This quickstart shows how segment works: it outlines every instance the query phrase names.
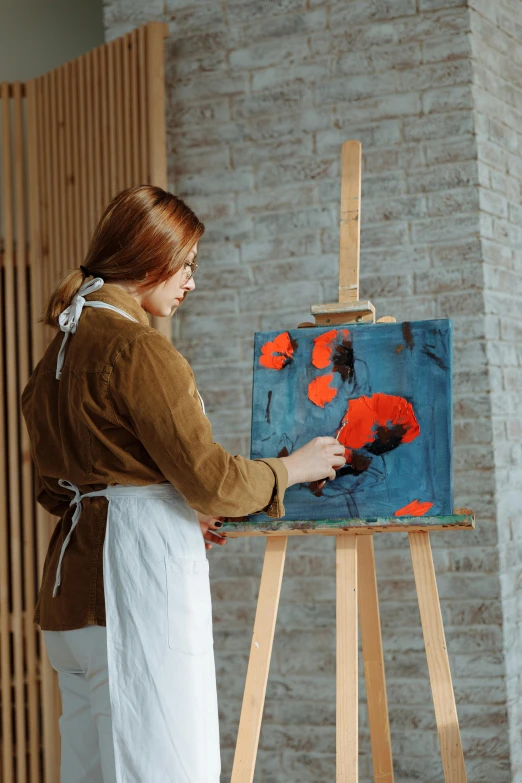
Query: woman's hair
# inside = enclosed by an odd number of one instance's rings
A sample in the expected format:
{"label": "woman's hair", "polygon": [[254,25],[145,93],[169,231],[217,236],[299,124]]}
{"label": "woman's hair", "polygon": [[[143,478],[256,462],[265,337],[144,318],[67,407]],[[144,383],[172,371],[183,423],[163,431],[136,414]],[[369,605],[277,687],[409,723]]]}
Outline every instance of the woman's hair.
{"label": "woman's hair", "polygon": [[[94,232],[83,265],[88,271],[100,276],[107,282],[124,281],[140,284],[137,288],[147,288],[165,280],[180,269],[191,249],[204,232],[204,226],[188,206],[179,198],[157,186],[141,185],[125,189],[115,196],[105,210]],[[59,327],[58,315],[70,305],[73,298],[87,278],[79,268],[67,274],[53,291],[42,319],[44,324]]]}

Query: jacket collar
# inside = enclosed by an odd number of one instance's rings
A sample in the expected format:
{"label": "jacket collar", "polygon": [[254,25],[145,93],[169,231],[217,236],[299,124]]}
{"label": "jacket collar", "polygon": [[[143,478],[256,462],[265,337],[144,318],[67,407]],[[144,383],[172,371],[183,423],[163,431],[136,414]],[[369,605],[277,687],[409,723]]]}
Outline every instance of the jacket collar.
{"label": "jacket collar", "polygon": [[99,300],[105,302],[121,309],[134,318],[143,325],[149,326],[150,324],[147,313],[134,297],[120,286],[114,283],[106,283],[98,290],[85,296],[86,301],[95,300]]}

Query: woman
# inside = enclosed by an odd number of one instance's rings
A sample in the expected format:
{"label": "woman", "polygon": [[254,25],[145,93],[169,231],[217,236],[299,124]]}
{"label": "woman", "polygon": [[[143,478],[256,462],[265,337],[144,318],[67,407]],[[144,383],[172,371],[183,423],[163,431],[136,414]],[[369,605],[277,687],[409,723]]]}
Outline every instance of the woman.
{"label": "woman", "polygon": [[149,326],[147,315],[169,316],[194,288],[193,272],[203,225],[181,200],[157,187],[141,186],[122,191],[108,206],[95,231],[83,266],[67,274],[51,296],[43,321],[60,329],[32,374],[22,396],[22,410],[28,428],[36,471],[38,503],[60,518],[49,543],[34,621],[41,626],[51,663],[58,673],[61,693],[62,783],[168,783],[218,783],[220,771],[219,741],[208,566],[205,549],[224,540],[215,534],[221,518],[263,511],[276,519],[284,514],[283,499],[287,485],[335,476],[335,468],[344,464],[344,449],[333,437],[318,438],[286,457],[256,460],[230,455],[214,441],[190,365],[161,333]]}

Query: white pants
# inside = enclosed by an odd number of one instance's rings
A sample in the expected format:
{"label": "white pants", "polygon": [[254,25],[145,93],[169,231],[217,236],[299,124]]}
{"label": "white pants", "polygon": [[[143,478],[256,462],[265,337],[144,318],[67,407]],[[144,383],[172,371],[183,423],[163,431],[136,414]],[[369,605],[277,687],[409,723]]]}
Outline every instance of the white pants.
{"label": "white pants", "polygon": [[105,627],[94,625],[75,630],[61,631],[43,631],[45,643],[51,665],[58,673],[62,704],[62,714],[59,721],[61,737],[61,783],[116,783],[107,658],[107,639]]}

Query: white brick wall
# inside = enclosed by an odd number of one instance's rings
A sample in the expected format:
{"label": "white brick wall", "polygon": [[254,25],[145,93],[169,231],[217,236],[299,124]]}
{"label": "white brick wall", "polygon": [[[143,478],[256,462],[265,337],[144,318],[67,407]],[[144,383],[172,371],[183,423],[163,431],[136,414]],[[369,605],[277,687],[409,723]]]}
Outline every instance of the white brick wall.
{"label": "white brick wall", "polygon": [[522,576],[521,557],[522,530],[519,512],[522,496],[522,453],[520,445],[520,415],[522,411],[520,392],[522,355],[521,348],[522,313],[520,307],[522,288],[522,234],[520,200],[522,183],[522,108],[522,2],[518,0],[502,0],[494,5],[472,0],[470,13],[474,62],[474,93],[480,185],[479,192],[482,226],[485,291],[485,308],[493,328],[486,336],[486,351],[492,386],[502,404],[492,404],[497,525],[498,529],[505,658],[511,752],[512,779],[522,781],[522,674],[520,654],[522,639],[520,620],[522,609],[519,587]]}
{"label": "white brick wall", "polygon": [[[362,264],[361,297],[373,300],[378,312],[404,319],[452,317],[455,327],[455,504],[476,510],[477,532],[433,534],[432,540],[470,783],[521,783],[520,667],[517,660],[520,527],[517,517],[522,479],[518,388],[522,379],[520,306],[520,120],[522,0],[440,0],[223,0],[109,1],[105,7],[108,40],[149,18],[168,21],[170,34],[166,43],[169,168],[170,187],[191,204],[206,223],[196,290],[174,324],[174,341],[192,364],[218,440],[233,452],[248,455],[253,331],[288,328],[309,317],[309,304],[336,299],[341,143],[355,137],[363,142]],[[334,543],[330,539],[290,539],[256,775],[256,783],[321,783],[335,779]],[[397,783],[443,781],[443,777],[406,536],[397,533],[377,540],[378,573]],[[211,551],[216,649],[220,695],[224,780],[229,777],[265,541],[245,538]],[[361,705],[361,782],[372,780],[365,704]]]}

